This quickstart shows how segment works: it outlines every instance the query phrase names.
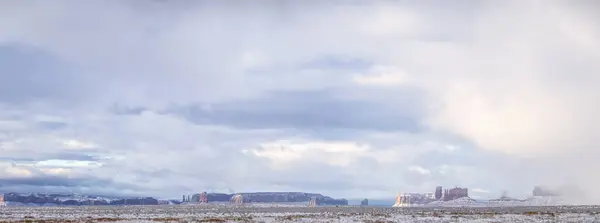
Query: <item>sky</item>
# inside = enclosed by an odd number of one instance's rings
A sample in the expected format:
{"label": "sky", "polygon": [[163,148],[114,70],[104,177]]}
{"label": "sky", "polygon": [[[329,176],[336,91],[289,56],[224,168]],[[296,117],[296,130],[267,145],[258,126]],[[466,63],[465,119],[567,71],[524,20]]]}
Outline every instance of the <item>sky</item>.
{"label": "sky", "polygon": [[0,192],[59,192],[175,198],[198,192],[304,191],[351,199],[392,198],[399,192],[434,192],[435,186],[468,187],[472,198],[494,198],[503,193],[519,198],[528,197],[536,184],[559,188],[573,185],[584,193],[585,202],[600,203],[600,178],[594,177],[600,163],[600,4],[594,0],[558,1],[465,1],[258,1],[136,1],[52,1],[0,1]]}

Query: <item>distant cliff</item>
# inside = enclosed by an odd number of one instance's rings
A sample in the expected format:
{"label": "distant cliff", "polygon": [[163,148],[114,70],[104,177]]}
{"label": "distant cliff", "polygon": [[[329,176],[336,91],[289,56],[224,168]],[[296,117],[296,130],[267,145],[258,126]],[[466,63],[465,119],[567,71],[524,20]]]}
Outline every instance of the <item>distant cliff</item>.
{"label": "distant cliff", "polygon": [[[312,198],[316,198],[317,204],[322,205],[348,205],[348,201],[345,199],[335,199],[330,197],[315,193],[291,192],[256,192],[252,193],[237,193],[243,196],[244,203],[265,203],[288,202],[308,202]],[[208,193],[206,194],[208,202],[223,202],[228,201],[236,194],[214,193]],[[200,194],[195,194],[191,196],[191,202],[199,202]]]}
{"label": "distant cliff", "polygon": [[[147,205],[170,204],[179,204],[179,201],[169,200],[159,201],[153,197],[133,198],[115,198],[87,195],[65,194],[55,194],[33,193],[29,194],[11,193],[4,193],[4,201],[9,205]],[[316,193],[290,192],[257,192],[255,193],[241,193],[244,203],[266,203],[289,202],[308,202],[312,197],[316,199],[318,205],[348,205],[347,199],[336,199]],[[208,202],[228,202],[236,194],[216,193],[206,193]],[[195,194],[189,199],[184,202],[199,202],[200,198],[200,194]]]}
{"label": "distant cliff", "polygon": [[159,201],[151,197],[139,198],[129,198],[123,199],[94,196],[85,195],[63,194],[46,194],[40,193],[30,194],[8,193],[4,194],[4,201],[9,204],[22,205],[29,205],[33,204],[42,205],[157,205]]}

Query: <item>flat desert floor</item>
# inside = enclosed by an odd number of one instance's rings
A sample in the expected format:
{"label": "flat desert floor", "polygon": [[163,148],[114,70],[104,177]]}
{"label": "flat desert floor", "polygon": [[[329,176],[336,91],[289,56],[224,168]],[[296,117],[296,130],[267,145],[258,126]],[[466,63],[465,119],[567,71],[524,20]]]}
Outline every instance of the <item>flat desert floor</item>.
{"label": "flat desert floor", "polygon": [[241,206],[237,207],[204,205],[167,205],[163,206],[92,206],[70,207],[0,207],[0,222],[108,222],[251,222],[369,222],[373,223],[394,222],[600,222],[600,206],[572,206],[496,208],[490,207],[480,208],[418,208],[356,207],[255,207]]}

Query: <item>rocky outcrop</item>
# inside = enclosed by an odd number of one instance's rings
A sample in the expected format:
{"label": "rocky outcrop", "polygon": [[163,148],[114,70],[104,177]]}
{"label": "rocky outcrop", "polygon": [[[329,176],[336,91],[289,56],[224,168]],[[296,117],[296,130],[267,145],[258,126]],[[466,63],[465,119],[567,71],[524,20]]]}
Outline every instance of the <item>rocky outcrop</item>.
{"label": "rocky outcrop", "polygon": [[368,199],[365,198],[365,199],[361,201],[360,205],[363,206],[368,206],[369,204]]}
{"label": "rocky outcrop", "polygon": [[151,197],[147,197],[143,198],[131,198],[123,199],[113,200],[109,203],[112,205],[157,205],[159,204],[158,200]]}

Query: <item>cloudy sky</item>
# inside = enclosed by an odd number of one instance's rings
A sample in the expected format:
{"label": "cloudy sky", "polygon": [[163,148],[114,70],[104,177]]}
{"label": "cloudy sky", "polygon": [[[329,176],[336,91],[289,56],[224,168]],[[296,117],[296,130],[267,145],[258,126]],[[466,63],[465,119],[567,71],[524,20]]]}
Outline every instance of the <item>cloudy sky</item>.
{"label": "cloudy sky", "polygon": [[562,186],[575,185],[600,202],[600,178],[594,177],[600,165],[600,4],[596,1],[510,1],[304,1],[210,1],[167,0],[141,1],[41,1],[0,1],[0,192],[46,191],[125,195],[150,195],[163,198],[178,198],[182,193],[213,192],[284,191],[316,192],[336,197],[357,198],[393,198],[397,192],[431,192],[436,185],[469,187],[472,197],[495,197],[506,191],[514,197],[527,197],[535,185]]}

